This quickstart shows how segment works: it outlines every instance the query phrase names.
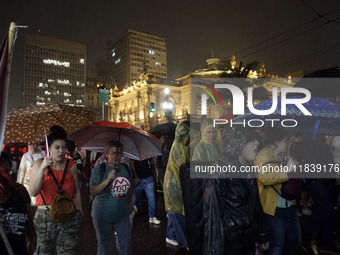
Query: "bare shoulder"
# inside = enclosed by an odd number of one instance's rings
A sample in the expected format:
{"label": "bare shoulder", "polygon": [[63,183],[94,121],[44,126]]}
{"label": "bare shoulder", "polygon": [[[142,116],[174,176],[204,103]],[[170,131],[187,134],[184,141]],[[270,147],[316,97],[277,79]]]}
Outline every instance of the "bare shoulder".
{"label": "bare shoulder", "polygon": [[76,174],[77,174],[77,166],[78,165],[74,164],[70,167],[70,170],[73,176]]}

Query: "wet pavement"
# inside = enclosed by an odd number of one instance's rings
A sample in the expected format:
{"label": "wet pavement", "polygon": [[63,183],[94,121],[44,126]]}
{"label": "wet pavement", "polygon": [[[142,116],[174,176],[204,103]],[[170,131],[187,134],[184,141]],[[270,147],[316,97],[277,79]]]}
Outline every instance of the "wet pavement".
{"label": "wet pavement", "polygon": [[[132,255],[179,255],[190,254],[184,249],[180,249],[168,244],[166,244],[165,239],[167,220],[164,208],[164,204],[163,193],[156,192],[156,209],[157,207],[156,216],[161,222],[160,226],[148,223],[148,210],[146,202],[139,206],[138,211],[134,219],[132,233]],[[91,212],[91,207],[87,202],[85,197],[83,204],[84,204],[84,210],[83,221],[81,229],[81,245],[79,255],[96,255],[97,249],[97,243],[95,231],[92,223]],[[340,209],[335,214],[336,241],[337,239],[340,243]],[[112,240],[112,252],[109,254],[118,254],[115,248],[115,238],[113,235]],[[295,254],[308,254],[299,249],[299,251]],[[306,219],[307,218],[302,218],[302,224]]]}
{"label": "wet pavement", "polygon": [[[167,220],[164,208],[164,204],[163,193],[156,192],[156,216],[161,222],[160,226],[149,223],[148,218],[148,210],[146,201],[138,207],[138,212],[134,218],[132,233],[132,254],[135,255],[176,255],[190,254],[185,249],[181,249],[165,243]],[[97,251],[97,243],[95,231],[92,223],[91,212],[91,207],[84,200],[84,212],[81,230],[81,245],[79,255],[95,255]],[[115,248],[115,238],[113,235],[112,240],[113,248],[111,254],[118,254]]]}

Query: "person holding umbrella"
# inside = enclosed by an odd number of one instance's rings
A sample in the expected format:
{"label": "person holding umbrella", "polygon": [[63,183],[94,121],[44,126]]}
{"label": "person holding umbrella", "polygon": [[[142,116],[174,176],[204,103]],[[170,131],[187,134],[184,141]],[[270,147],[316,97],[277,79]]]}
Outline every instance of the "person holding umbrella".
{"label": "person holding umbrella", "polygon": [[[34,220],[37,236],[37,244],[38,254],[77,254],[79,246],[79,233],[81,221],[82,207],[81,194],[78,187],[78,175],[77,168],[73,161],[65,159],[67,135],[64,129],[56,125],[51,127],[51,132],[47,137],[48,146],[47,155],[44,159],[39,159],[34,162],[29,185],[29,191],[31,196],[36,196],[37,211]],[[60,184],[66,168],[66,176],[62,188],[74,202],[77,209],[73,214],[70,220],[58,222],[53,221],[49,213],[50,206],[58,190],[58,186],[53,178],[52,173]]]}
{"label": "person holding umbrella", "polygon": [[94,168],[93,172],[90,179],[90,192],[92,197],[94,197],[91,216],[92,216],[98,242],[98,255],[104,255],[109,254],[111,241],[110,242],[111,235],[115,229],[118,235],[119,253],[121,255],[127,255],[131,254],[131,224],[129,214],[129,197],[131,193],[130,190],[132,182],[132,175],[128,165],[120,163],[123,152],[123,146],[119,141],[111,140],[107,145],[105,152],[107,158],[107,162],[101,164]]}

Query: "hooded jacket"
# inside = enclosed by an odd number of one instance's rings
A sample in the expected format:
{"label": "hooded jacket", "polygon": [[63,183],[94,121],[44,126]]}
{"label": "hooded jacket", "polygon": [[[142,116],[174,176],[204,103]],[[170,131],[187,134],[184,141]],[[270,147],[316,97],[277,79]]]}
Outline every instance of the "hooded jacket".
{"label": "hooded jacket", "polygon": [[163,189],[165,205],[165,210],[171,214],[175,214],[179,213],[184,215],[184,208],[182,196],[182,192],[180,180],[179,170],[181,165],[189,162],[190,158],[189,153],[190,129],[184,122],[180,122],[177,126],[175,133],[175,139],[171,149],[164,179]]}
{"label": "hooded jacket", "polygon": [[[266,234],[267,230],[262,222],[263,213],[259,197],[257,182],[254,174],[249,174],[243,178],[226,178],[217,180],[220,207],[225,242],[225,254],[253,254],[255,251],[255,242],[260,231],[262,235]],[[241,129],[235,131],[225,151],[223,159],[218,163],[221,165],[226,165],[235,166],[238,170],[242,165],[238,159],[238,157],[242,150],[247,143],[256,138],[256,134],[245,129]],[[258,230],[260,226],[262,229]],[[249,165],[252,163],[246,163]]]}
{"label": "hooded jacket", "polygon": [[[216,161],[220,159],[222,152],[222,146],[220,140],[219,132],[217,128],[213,126],[213,120],[210,118],[206,118],[201,125],[201,139],[199,143],[195,146],[193,153],[192,160],[195,161],[207,162]],[[207,139],[206,133],[208,128],[210,128],[210,127],[214,128],[216,130],[216,134],[217,136],[214,142],[209,142]]]}

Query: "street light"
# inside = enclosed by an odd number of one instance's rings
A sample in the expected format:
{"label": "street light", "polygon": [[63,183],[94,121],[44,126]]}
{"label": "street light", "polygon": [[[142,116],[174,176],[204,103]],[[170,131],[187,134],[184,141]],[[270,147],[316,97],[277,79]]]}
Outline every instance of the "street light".
{"label": "street light", "polygon": [[167,101],[163,103],[163,108],[166,110],[172,110],[173,108],[173,104],[171,102]]}

